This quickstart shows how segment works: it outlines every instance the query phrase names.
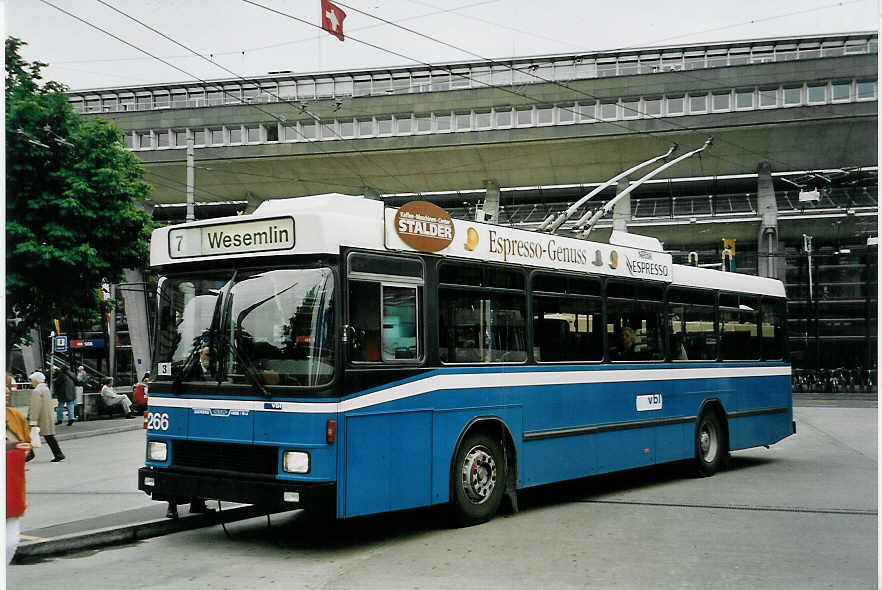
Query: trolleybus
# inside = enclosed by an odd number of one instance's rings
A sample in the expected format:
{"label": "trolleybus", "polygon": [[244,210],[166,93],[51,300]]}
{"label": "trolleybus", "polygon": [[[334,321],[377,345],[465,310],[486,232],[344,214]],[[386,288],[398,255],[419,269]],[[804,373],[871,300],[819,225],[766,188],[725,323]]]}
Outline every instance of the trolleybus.
{"label": "trolleybus", "polygon": [[159,275],[156,339],[148,418],[146,465],[139,470],[139,488],[157,500],[179,503],[213,499],[258,505],[270,512],[298,508],[329,510],[339,518],[449,503],[460,525],[490,520],[506,497],[515,507],[518,489],[671,461],[692,460],[700,474],[713,475],[731,451],[775,443],[795,432],[785,329],[785,290],[780,281],[674,264],[655,239],[614,231],[608,242],[596,242],[450,218],[443,209],[419,200],[394,209],[377,200],[333,194],[263,202],[253,214],[159,228],[152,235],[151,266]]}

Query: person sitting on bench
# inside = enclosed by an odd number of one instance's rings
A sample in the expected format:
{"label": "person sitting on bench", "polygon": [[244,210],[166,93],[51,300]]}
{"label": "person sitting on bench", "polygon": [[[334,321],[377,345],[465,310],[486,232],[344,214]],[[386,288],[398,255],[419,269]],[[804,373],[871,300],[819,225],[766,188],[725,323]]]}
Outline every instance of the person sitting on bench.
{"label": "person sitting on bench", "polygon": [[127,396],[118,394],[114,391],[112,386],[113,382],[113,377],[108,377],[105,381],[105,383],[101,390],[102,399],[107,406],[110,407],[117,405],[121,405],[124,411],[125,418],[134,418],[134,416],[131,412],[131,402]]}

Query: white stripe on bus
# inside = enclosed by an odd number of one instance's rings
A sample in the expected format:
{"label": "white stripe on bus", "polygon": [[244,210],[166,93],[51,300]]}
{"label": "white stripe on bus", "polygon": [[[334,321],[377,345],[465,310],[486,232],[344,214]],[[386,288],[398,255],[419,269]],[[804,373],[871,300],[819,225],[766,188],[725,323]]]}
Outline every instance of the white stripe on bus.
{"label": "white stripe on bus", "polygon": [[[791,376],[791,366],[755,367],[722,367],[559,371],[521,371],[436,374],[337,402],[266,402],[255,400],[206,399],[170,397],[150,397],[149,404],[151,408],[196,408],[241,410],[292,413],[334,413],[351,411],[442,390],[451,390],[485,388],[589,384],[679,380]],[[270,403],[276,407],[266,408],[265,403]]]}

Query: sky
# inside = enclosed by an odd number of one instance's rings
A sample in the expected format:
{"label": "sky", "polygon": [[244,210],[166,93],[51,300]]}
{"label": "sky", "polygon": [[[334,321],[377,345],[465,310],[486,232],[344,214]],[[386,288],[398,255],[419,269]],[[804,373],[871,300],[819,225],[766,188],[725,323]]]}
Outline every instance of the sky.
{"label": "sky", "polygon": [[[26,59],[49,63],[43,77],[61,82],[73,90],[191,80],[250,76],[288,70],[300,73],[426,63],[536,55],[785,36],[879,30],[878,0],[740,0],[596,2],[577,0],[346,0],[345,43],[325,32],[279,13],[320,24],[320,0],[215,0],[46,0],[156,57],[151,57],[65,14],[41,0],[5,0],[4,33],[28,42],[22,53]],[[131,16],[230,71],[226,71],[119,13]],[[386,24],[354,9],[391,21],[438,40],[431,40]],[[356,38],[399,54],[395,55],[357,42]]]}

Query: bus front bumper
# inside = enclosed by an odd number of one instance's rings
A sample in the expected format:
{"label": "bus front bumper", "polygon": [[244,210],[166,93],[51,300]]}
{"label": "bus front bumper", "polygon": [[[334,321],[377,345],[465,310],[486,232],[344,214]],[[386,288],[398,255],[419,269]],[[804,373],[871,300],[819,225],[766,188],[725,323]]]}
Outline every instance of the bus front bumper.
{"label": "bus front bumper", "polygon": [[278,480],[249,478],[236,473],[224,474],[205,474],[147,467],[143,467],[138,470],[138,489],[143,491],[158,501],[174,501],[180,504],[187,503],[195,499],[216,500],[248,504],[277,509],[288,509],[333,506],[336,498],[336,484],[332,482],[312,483],[290,482]]}

